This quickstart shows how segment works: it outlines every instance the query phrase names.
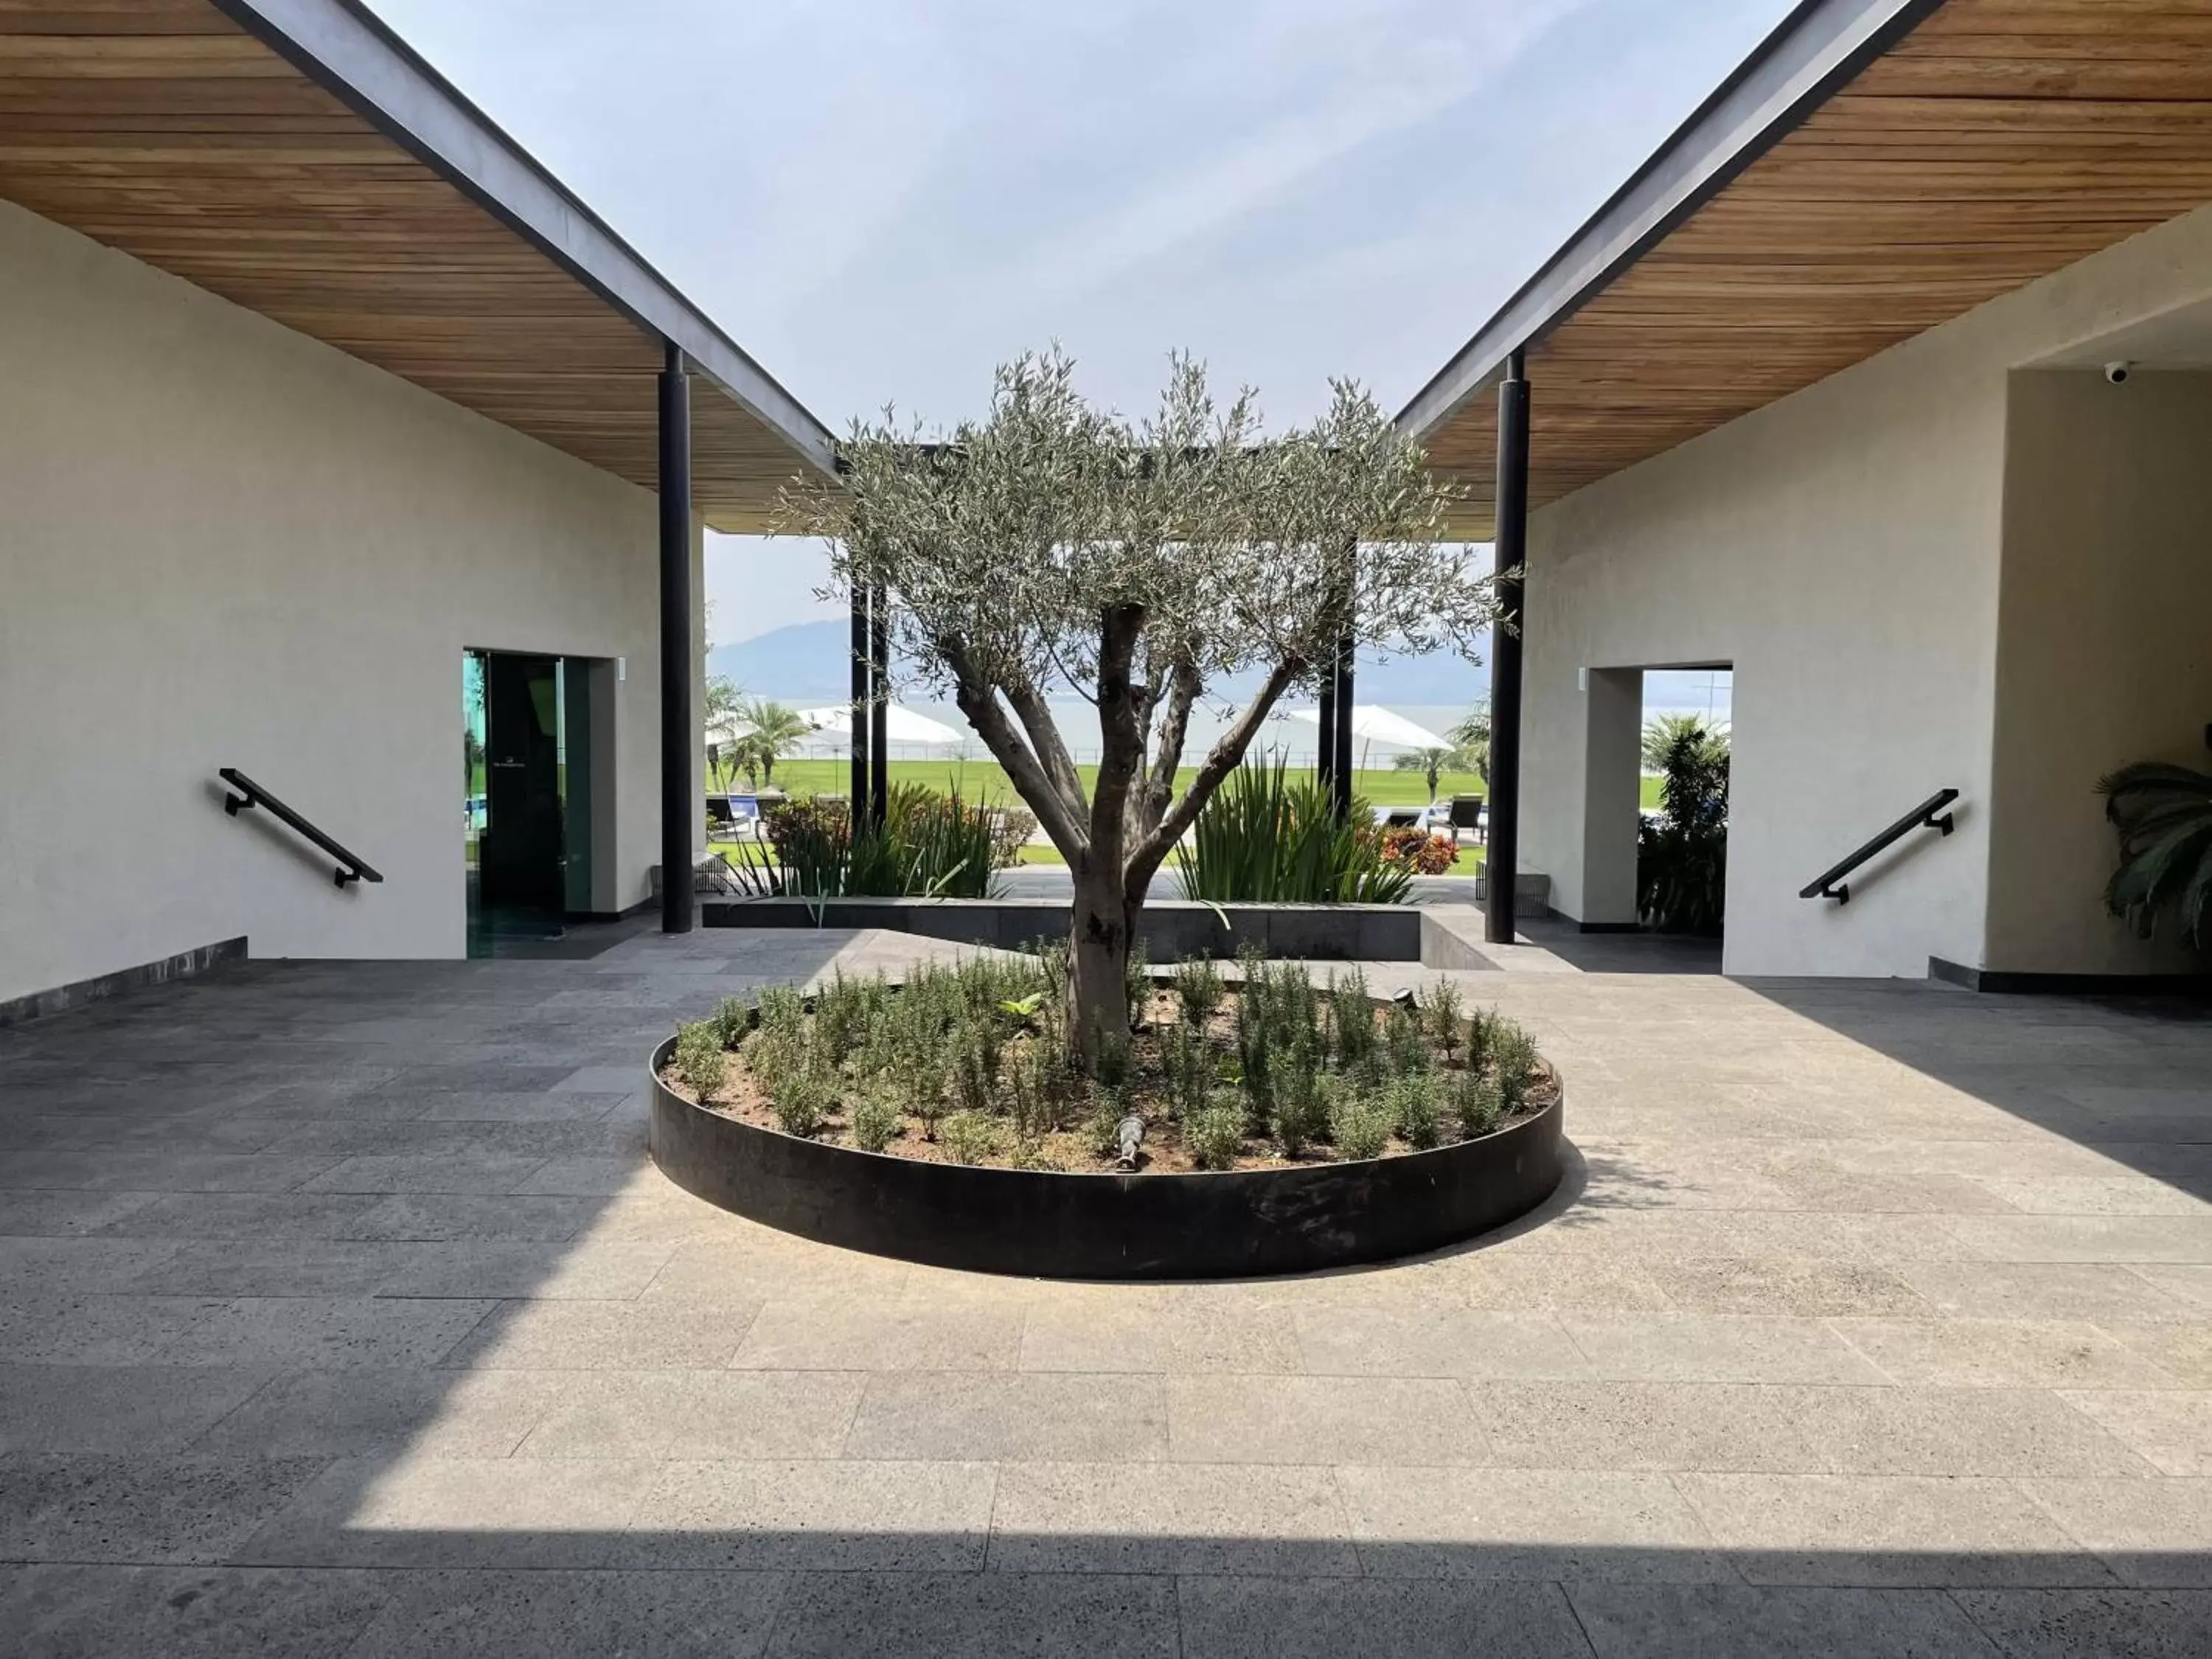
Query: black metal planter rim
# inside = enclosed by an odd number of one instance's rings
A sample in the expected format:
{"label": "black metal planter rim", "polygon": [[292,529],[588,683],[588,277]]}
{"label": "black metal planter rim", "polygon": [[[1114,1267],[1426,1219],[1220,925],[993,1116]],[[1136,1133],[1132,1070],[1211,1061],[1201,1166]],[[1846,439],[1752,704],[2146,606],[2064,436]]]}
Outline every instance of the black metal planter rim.
{"label": "black metal planter rim", "polygon": [[745,1123],[688,1101],[659,1081],[675,1040],[667,1038],[651,1054],[650,1153],[665,1176],[696,1196],[749,1219],[820,1243],[938,1267],[1032,1277],[1133,1280],[1236,1278],[1304,1273],[1419,1255],[1486,1234],[1526,1215],[1551,1196],[1564,1173],[1563,1095],[1533,1116],[1486,1136],[1430,1150],[1372,1159],[1272,1170],[1158,1174],[1069,1173],[933,1163],[830,1145]]}

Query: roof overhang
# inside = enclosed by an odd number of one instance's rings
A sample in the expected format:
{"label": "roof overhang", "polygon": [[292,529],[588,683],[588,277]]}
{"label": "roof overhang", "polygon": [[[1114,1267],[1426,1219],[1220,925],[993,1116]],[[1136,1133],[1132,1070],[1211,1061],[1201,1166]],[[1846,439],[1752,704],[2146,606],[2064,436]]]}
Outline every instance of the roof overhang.
{"label": "roof overhang", "polygon": [[1806,0],[1410,403],[1399,418],[1471,492],[1464,532],[1491,534],[1495,432],[1494,387],[1511,352],[1525,352],[1534,394],[1529,501],[1540,506],[1702,434],[2121,240],[2212,200],[2212,0]]}
{"label": "roof overhang", "polygon": [[710,524],[732,532],[769,528],[778,490],[796,477],[827,478],[834,469],[834,441],[806,410],[586,206],[354,0],[13,0],[0,8],[0,195],[649,489],[656,483],[656,378],[672,342],[694,367],[694,500]]}

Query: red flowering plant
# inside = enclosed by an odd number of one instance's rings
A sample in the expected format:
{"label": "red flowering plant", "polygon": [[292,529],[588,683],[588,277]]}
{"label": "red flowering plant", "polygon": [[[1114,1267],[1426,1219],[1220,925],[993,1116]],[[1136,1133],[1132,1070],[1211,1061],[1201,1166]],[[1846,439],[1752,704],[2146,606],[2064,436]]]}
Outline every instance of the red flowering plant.
{"label": "red flowering plant", "polygon": [[1382,855],[1386,862],[1411,866],[1418,875],[1438,875],[1455,865],[1460,851],[1451,836],[1432,834],[1417,826],[1401,825],[1388,828],[1382,832]]}

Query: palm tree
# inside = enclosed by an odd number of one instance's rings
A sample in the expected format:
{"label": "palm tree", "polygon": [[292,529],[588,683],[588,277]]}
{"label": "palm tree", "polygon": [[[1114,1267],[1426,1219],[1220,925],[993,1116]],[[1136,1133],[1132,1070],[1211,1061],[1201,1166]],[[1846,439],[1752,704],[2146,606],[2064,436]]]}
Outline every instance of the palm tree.
{"label": "palm tree", "polygon": [[738,716],[742,731],[736,747],[738,761],[750,778],[757,771],[763,784],[772,785],[774,763],[809,736],[813,729],[793,708],[766,698],[752,698],[743,703]]}
{"label": "palm tree", "polygon": [[1730,744],[1726,726],[1708,727],[1703,716],[1693,712],[1657,715],[1645,724],[1641,739],[1642,767],[1646,773],[1661,774],[1667,769],[1668,757],[1678,742],[1686,739],[1703,742],[1715,757],[1727,755]]}
{"label": "palm tree", "polygon": [[1467,757],[1467,763],[1462,769],[1472,769],[1482,777],[1486,787],[1488,781],[1488,764],[1492,732],[1489,708],[1486,701],[1475,706],[1447,734],[1454,747]]}
{"label": "palm tree", "polygon": [[1431,805],[1436,802],[1441,774],[1480,769],[1480,763],[1475,753],[1463,745],[1443,747],[1431,747],[1401,752],[1394,758],[1395,769],[1424,772]]}
{"label": "palm tree", "polygon": [[[707,678],[704,690],[704,729],[709,733],[734,733],[742,724],[741,711],[742,688],[728,677],[716,676]],[[717,789],[723,787],[725,763],[733,760],[734,744],[719,738],[709,746],[708,754]]]}

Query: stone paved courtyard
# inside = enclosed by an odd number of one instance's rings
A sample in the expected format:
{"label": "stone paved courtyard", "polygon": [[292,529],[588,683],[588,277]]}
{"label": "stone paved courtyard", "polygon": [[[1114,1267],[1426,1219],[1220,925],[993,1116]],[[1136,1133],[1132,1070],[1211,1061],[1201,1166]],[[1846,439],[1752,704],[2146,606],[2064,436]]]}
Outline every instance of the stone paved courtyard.
{"label": "stone paved courtyard", "polygon": [[642,1054],[673,1020],[759,981],[902,957],[915,942],[879,935],[630,937],[592,959],[424,964],[258,963],[0,1034],[0,1651],[14,1654],[404,1654],[1311,1656],[2202,1655],[2212,1640],[2212,1021],[2170,1008],[1990,998],[1912,983],[1737,984],[1698,973],[1582,973],[1539,951],[1464,982],[1532,1026],[1565,1074],[1577,1170],[1551,1207],[1510,1235],[1418,1262],[1300,1280],[1146,1287],[1022,1282],[939,1272],[822,1249],[738,1221],[671,1188],[643,1160]]}

